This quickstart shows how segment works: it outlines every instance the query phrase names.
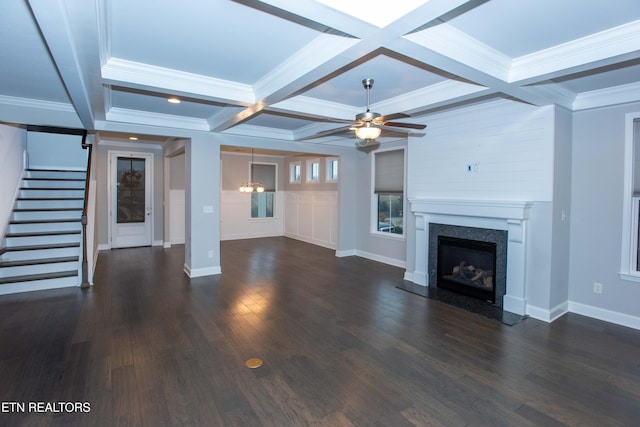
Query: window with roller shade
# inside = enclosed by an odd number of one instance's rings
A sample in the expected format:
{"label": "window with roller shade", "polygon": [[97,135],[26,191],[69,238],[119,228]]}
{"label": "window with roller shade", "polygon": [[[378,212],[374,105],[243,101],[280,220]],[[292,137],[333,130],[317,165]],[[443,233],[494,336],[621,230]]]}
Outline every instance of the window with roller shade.
{"label": "window with roller shade", "polygon": [[375,208],[376,212],[373,229],[378,232],[403,235],[404,223],[404,150],[383,151],[374,153],[374,194]]}
{"label": "window with roller shade", "polygon": [[273,218],[274,214],[276,183],[276,172],[277,165],[273,164],[251,163],[251,174],[253,181],[261,183],[264,187],[264,192],[259,193],[257,192],[251,193],[251,218]]}

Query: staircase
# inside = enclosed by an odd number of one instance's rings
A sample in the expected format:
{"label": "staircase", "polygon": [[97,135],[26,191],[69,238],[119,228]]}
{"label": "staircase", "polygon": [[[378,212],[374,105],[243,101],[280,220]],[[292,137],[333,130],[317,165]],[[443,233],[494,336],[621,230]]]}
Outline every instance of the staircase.
{"label": "staircase", "polygon": [[81,252],[81,218],[83,206],[85,183],[85,171],[54,170],[42,169],[26,169],[0,253],[0,295],[12,293],[80,285],[79,273]]}

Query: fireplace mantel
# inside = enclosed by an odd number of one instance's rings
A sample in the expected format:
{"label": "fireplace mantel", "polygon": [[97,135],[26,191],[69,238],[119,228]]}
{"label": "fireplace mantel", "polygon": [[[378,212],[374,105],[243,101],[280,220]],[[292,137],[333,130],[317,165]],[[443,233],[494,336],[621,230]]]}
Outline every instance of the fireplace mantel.
{"label": "fireplace mantel", "polygon": [[533,203],[525,201],[502,201],[480,200],[441,199],[421,198],[410,198],[411,210],[417,213],[421,213],[438,214],[460,216],[523,220],[528,219],[529,215],[529,209]]}
{"label": "fireplace mantel", "polygon": [[522,315],[526,314],[525,264],[527,259],[527,223],[532,202],[525,201],[468,200],[454,199],[409,198],[411,210],[415,215],[415,250],[414,271],[407,271],[404,278],[418,285],[428,286],[428,259],[429,223],[435,223],[502,230],[507,230],[508,234],[507,260],[507,280],[506,293],[503,299],[503,306],[505,310]]}

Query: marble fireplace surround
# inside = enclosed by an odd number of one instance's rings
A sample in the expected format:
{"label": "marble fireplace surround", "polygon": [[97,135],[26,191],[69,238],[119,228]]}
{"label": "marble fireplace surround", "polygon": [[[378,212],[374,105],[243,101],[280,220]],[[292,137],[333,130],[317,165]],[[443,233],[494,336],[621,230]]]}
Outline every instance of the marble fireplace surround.
{"label": "marble fireplace surround", "polygon": [[429,259],[429,223],[502,230],[507,231],[507,252],[506,289],[502,306],[504,310],[521,315],[525,315],[527,310],[526,303],[526,295],[527,225],[529,218],[529,212],[532,202],[518,201],[458,200],[421,198],[409,198],[410,207],[415,216],[416,227],[414,252],[415,254],[414,271],[406,274],[405,279],[422,286],[437,286],[428,283]]}

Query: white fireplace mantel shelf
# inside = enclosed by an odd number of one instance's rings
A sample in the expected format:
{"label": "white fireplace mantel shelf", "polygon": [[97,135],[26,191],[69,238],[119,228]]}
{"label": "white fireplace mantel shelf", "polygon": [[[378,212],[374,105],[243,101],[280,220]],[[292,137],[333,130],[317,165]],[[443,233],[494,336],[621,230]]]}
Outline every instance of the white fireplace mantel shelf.
{"label": "white fireplace mantel shelf", "polygon": [[447,215],[492,218],[498,219],[525,220],[529,218],[529,209],[533,203],[526,201],[512,201],[478,200],[444,199],[420,198],[409,198],[412,212],[419,213],[438,214]]}

